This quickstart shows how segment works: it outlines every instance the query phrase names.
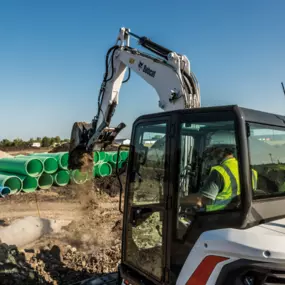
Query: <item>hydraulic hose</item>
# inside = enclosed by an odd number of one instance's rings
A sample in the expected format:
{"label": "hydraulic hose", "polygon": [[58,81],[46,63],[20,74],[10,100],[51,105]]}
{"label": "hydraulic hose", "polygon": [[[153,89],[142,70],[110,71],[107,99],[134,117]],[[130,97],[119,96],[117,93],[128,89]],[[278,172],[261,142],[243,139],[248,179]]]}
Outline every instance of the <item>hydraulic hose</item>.
{"label": "hydraulic hose", "polygon": [[18,157],[14,158],[4,158],[0,159],[0,171],[3,171],[11,173],[18,174],[27,175],[33,177],[38,177],[43,171],[43,164],[40,160],[36,158],[26,157],[22,157],[16,158]]}
{"label": "hydraulic hose", "polygon": [[[96,119],[93,124],[93,129],[95,129],[97,128],[97,124],[101,111],[104,121],[106,121],[105,115],[103,112],[102,108],[102,104],[105,92],[105,84],[113,78],[114,70],[114,65],[113,60],[115,52],[119,47],[118,45],[114,45],[116,46],[112,46],[107,52],[105,60],[105,72],[101,88],[99,93],[98,100],[98,109]],[[108,79],[109,71],[109,56],[112,51],[113,51],[111,58],[111,75]]]}

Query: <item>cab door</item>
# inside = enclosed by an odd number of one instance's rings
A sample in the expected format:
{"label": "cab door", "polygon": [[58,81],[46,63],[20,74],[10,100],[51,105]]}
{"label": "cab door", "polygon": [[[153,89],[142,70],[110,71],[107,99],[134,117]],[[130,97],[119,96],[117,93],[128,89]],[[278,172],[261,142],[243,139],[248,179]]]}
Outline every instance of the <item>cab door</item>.
{"label": "cab door", "polygon": [[169,209],[169,204],[166,202],[169,200],[167,179],[169,170],[167,168],[169,157],[169,129],[170,123],[169,116],[165,118],[153,121],[141,122],[134,125],[131,147],[126,189],[125,206],[125,215],[123,253],[123,263],[147,277],[158,282],[165,281],[167,264],[168,257],[166,253],[167,241],[167,236]]}

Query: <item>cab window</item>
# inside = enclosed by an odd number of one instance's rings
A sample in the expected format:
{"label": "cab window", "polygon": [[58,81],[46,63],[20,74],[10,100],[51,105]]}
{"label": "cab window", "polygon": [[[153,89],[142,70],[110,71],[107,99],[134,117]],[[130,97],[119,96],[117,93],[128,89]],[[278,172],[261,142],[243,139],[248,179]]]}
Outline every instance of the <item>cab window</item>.
{"label": "cab window", "polygon": [[[217,121],[215,122],[207,122],[191,124],[183,123],[180,126],[180,159],[179,186],[177,232],[178,238],[182,238],[188,227],[191,223],[193,215],[197,212],[213,211],[238,208],[240,202],[239,171],[237,157],[237,148],[234,121]],[[228,159],[232,160],[226,164],[224,162]],[[197,203],[200,196],[202,203]],[[222,208],[217,206],[222,204]],[[231,173],[227,173],[228,169]]]}
{"label": "cab window", "polygon": [[277,127],[251,123],[249,125],[249,131],[250,135],[248,139],[250,160],[251,167],[256,170],[257,176],[257,189],[253,191],[253,198],[256,199],[266,196],[285,195],[285,129]]}

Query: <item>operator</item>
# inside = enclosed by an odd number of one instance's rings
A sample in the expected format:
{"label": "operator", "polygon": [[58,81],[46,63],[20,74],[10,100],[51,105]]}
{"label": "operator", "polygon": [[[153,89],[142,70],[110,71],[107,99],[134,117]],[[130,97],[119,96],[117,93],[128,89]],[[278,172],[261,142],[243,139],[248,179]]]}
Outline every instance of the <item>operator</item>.
{"label": "operator", "polygon": [[[212,155],[220,162],[217,166],[212,167],[210,173],[205,182],[203,186],[198,193],[192,194],[181,199],[181,204],[196,204],[197,207],[205,210],[206,211],[214,211],[223,209],[232,201],[234,197],[240,195],[240,186],[239,173],[238,162],[234,155],[234,150],[229,147],[222,148],[218,147],[213,147]],[[255,190],[257,186],[257,172],[252,169],[252,177],[253,189]]]}

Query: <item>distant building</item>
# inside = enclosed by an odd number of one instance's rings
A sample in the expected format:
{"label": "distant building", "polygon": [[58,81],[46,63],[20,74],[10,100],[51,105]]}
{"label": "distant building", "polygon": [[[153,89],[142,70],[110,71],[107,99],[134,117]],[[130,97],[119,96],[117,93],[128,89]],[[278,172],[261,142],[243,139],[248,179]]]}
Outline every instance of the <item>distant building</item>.
{"label": "distant building", "polygon": [[116,138],[115,143],[122,145],[121,144],[125,145],[129,145],[130,143],[130,139],[117,139]]}
{"label": "distant building", "polygon": [[33,142],[32,145],[32,147],[36,148],[40,148],[41,147],[41,143],[39,142]]}

